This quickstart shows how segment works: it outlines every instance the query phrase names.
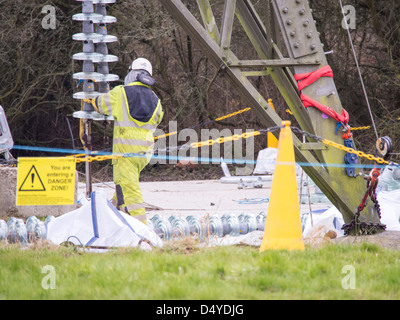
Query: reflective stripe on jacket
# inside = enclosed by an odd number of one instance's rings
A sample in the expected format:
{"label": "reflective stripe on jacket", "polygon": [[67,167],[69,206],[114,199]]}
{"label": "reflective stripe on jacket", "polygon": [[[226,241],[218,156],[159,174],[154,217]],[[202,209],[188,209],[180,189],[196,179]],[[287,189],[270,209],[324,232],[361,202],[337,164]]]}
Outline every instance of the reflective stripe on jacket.
{"label": "reflective stripe on jacket", "polygon": [[135,153],[152,151],[154,144],[154,139],[153,134],[163,117],[163,112],[161,102],[150,87],[138,81],[125,86],[117,86],[107,93],[103,94],[96,98],[96,103],[100,112],[106,115],[112,115],[114,119],[113,153],[120,154]]}

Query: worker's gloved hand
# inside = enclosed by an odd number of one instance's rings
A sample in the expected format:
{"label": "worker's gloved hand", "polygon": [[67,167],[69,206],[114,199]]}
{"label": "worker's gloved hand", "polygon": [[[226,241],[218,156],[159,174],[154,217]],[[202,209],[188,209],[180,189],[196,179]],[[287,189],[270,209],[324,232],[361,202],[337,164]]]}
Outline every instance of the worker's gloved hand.
{"label": "worker's gloved hand", "polygon": [[82,99],[84,103],[85,102],[91,104],[93,104],[95,99]]}
{"label": "worker's gloved hand", "polygon": [[[94,99],[82,99],[82,101],[91,105],[92,105],[96,112],[99,112],[99,110],[96,104],[96,98],[92,98]],[[82,105],[83,107],[83,102]]]}

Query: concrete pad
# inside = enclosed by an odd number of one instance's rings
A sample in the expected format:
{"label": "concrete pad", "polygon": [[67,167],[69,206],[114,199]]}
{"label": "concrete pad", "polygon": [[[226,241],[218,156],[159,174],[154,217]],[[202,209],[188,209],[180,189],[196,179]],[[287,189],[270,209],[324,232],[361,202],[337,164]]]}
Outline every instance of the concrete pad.
{"label": "concrete pad", "polygon": [[[150,218],[156,214],[167,216],[209,215],[238,214],[245,213],[255,215],[268,210],[268,203],[271,190],[271,182],[264,183],[262,188],[248,188],[238,189],[238,184],[225,184],[218,180],[201,180],[197,181],[177,181],[155,182],[142,182],[140,183],[144,201],[146,204],[146,212]],[[101,183],[93,184],[93,191],[102,190],[107,193],[107,197],[111,200],[114,193],[114,185],[111,181],[106,183]],[[331,203],[312,203],[312,210],[326,209],[332,206]],[[301,213],[309,212],[310,208],[307,200],[306,203],[300,205]],[[83,197],[85,192],[85,185],[80,183],[78,191],[79,192],[78,199]]]}

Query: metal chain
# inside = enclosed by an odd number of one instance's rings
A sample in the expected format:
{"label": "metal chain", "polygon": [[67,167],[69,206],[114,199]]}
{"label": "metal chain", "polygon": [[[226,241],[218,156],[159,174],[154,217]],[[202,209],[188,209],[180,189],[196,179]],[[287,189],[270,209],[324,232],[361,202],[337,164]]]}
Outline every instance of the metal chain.
{"label": "metal chain", "polygon": [[[360,215],[361,211],[358,209],[353,219],[348,224],[344,224],[342,228],[344,231],[344,235],[349,235],[351,230],[353,229],[355,230],[357,235],[368,235],[376,233],[376,231],[380,230],[384,230],[386,229],[386,225],[379,223],[373,223],[361,222],[358,220]],[[380,219],[381,219],[381,211],[380,206],[376,198],[372,198],[370,199],[374,202],[374,206]]]}
{"label": "metal chain", "polygon": [[82,155],[76,155],[76,163],[86,162],[101,161],[117,159],[123,157],[123,155],[113,155],[95,156],[85,156],[84,154]]}
{"label": "metal chain", "polygon": [[371,126],[363,126],[361,127],[353,127],[349,130],[354,131],[367,130],[371,129]]}
{"label": "metal chain", "polygon": [[361,222],[358,220],[362,210],[366,207],[366,201],[369,196],[374,204],[374,206],[377,212],[379,219],[381,219],[381,211],[379,203],[377,199],[376,190],[377,180],[374,186],[369,184],[366,192],[363,199],[354,216],[352,220],[348,224],[344,224],[342,228],[345,235],[349,235],[350,231],[354,229],[356,234],[361,235],[366,235],[373,234],[377,232],[377,230],[386,230],[386,225],[379,223],[373,223]]}
{"label": "metal chain", "polygon": [[[189,128],[190,129],[194,129],[194,128],[209,124],[216,122],[218,122],[228,118],[233,117],[235,116],[251,110],[251,108],[247,108],[240,110],[226,115],[213,120],[212,120],[198,124]],[[178,134],[178,132],[176,131],[154,137],[154,140],[156,140]]]}
{"label": "metal chain", "polygon": [[217,121],[221,121],[228,118],[235,116],[240,114],[251,110],[251,108],[246,108],[241,110],[240,110],[236,112],[223,116],[216,119],[214,120]]}
{"label": "metal chain", "polygon": [[269,132],[273,132],[281,129],[283,127],[281,126],[275,126],[277,127],[273,127],[266,129],[262,129],[257,131],[249,132],[244,133],[240,135],[235,135],[228,137],[221,137],[214,140],[212,139],[200,142],[190,144],[191,149],[192,148],[198,148],[204,146],[212,146],[212,145],[217,143],[221,144],[230,141],[234,141],[242,139],[246,139],[252,137],[257,136],[263,133]]}
{"label": "metal chain", "polygon": [[[379,219],[381,219],[381,211],[379,203],[377,199],[376,190],[377,180],[379,176],[379,172],[375,183],[376,184],[371,185],[369,180],[367,186],[367,190],[360,205],[357,209],[357,211],[354,215],[353,219],[347,224],[344,224],[342,228],[344,231],[345,235],[349,235],[351,230],[355,230],[355,233],[359,235],[364,235],[373,234],[380,230],[386,230],[386,225],[379,223],[369,222],[360,222],[359,219],[361,212],[365,207],[367,198],[369,196],[373,202],[378,215]],[[377,163],[384,164],[390,164],[399,166],[399,164],[394,163],[390,163],[382,158],[374,156],[370,154],[366,154],[361,151],[357,151],[334,142],[317,136],[304,131],[295,127],[291,127],[292,131],[302,134],[308,137],[326,144],[344,151],[351,153],[357,154],[358,156],[367,158],[369,160],[373,160]]]}
{"label": "metal chain", "polygon": [[[292,131],[306,136],[310,138],[336,148],[365,158],[372,161],[375,161],[380,164],[392,164],[382,158],[356,150],[337,143],[324,138],[319,137],[313,134],[311,134],[296,127],[291,127]],[[399,165],[394,163],[393,163],[393,165]]]}
{"label": "metal chain", "polygon": [[[178,151],[182,149],[198,148],[205,146],[211,146],[217,143],[221,144],[230,141],[234,141],[242,139],[246,139],[263,134],[280,130],[283,126],[278,126],[251,132],[247,132],[240,135],[235,135],[227,137],[221,137],[214,140],[212,139],[195,143],[181,145],[181,146],[162,148],[164,149],[157,149],[156,152],[167,152]],[[85,157],[85,154],[81,154],[70,156],[68,157],[75,157],[77,163],[84,162],[102,161],[106,160],[117,159],[121,157],[133,157],[138,156],[142,157],[148,155],[152,155],[154,151],[150,150],[151,151],[144,151],[136,153],[127,154],[121,155],[111,155],[89,156]]]}
{"label": "metal chain", "polygon": [[[155,150],[158,152],[169,152],[177,150],[195,148],[206,146],[211,146],[217,143],[221,144],[230,141],[234,141],[242,139],[245,139],[269,132],[273,132],[281,129],[283,126],[276,126],[265,129],[261,129],[257,131],[244,133],[240,135],[235,135],[228,137],[221,137],[214,140],[212,139],[195,143],[187,144],[181,146],[171,147]],[[353,149],[321,137],[315,135],[295,127],[291,127],[292,131],[328,145],[349,153],[352,153],[369,160],[374,161],[380,164],[391,164],[395,166],[400,166],[399,164],[387,161],[382,158]],[[101,161],[120,158],[128,155],[112,155],[90,156],[83,158],[86,154],[79,154],[68,157],[75,157],[78,162],[84,162]],[[149,154],[153,151],[143,152],[145,151],[134,154],[130,154],[130,156]]]}

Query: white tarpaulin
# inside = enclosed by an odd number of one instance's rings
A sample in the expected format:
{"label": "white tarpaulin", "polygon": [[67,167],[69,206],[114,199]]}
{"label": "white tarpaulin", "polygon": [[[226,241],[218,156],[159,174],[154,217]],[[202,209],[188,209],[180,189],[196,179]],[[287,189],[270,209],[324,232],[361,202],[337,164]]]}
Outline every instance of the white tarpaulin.
{"label": "white tarpaulin", "polygon": [[256,166],[253,172],[253,174],[273,174],[275,169],[275,165],[277,156],[278,149],[274,148],[265,148],[267,149],[260,150],[258,154]]}
{"label": "white tarpaulin", "polygon": [[[265,148],[267,149],[260,150],[257,157],[257,160],[255,168],[253,172],[254,175],[273,175],[274,173],[276,162],[278,150],[277,148]],[[295,164],[296,172],[297,176],[301,174],[301,168],[296,162]]]}
{"label": "white tarpaulin", "polygon": [[324,210],[312,212],[312,219],[313,225],[311,225],[311,218],[309,215],[305,224],[303,232],[303,238],[306,238],[310,236],[314,236],[317,229],[319,234],[325,234],[331,230],[335,231],[338,237],[345,235],[341,227],[343,226],[344,222],[342,215],[335,207],[332,207],[327,210]]}
{"label": "white tarpaulin", "polygon": [[147,249],[151,246],[143,240],[149,241],[154,246],[162,247],[162,241],[156,233],[146,225],[138,220],[127,214],[117,210],[107,198],[105,192],[101,191],[97,191],[92,193],[91,201],[76,210],[65,214],[50,221],[47,227],[47,239],[56,244],[60,244],[64,242],[69,241],[77,245],[104,247],[136,247],[140,245],[141,248]]}
{"label": "white tarpaulin", "polygon": [[377,196],[378,202],[380,206],[381,212],[381,223],[386,224],[386,230],[400,231],[400,189],[390,191],[384,191],[378,192]]}
{"label": "white tarpaulin", "polygon": [[[381,223],[386,225],[386,230],[395,231],[400,231],[400,189],[390,191],[381,191],[377,193],[377,197],[381,212]],[[313,227],[311,227],[311,220],[309,216],[303,231],[303,237],[309,237],[316,229],[320,229],[325,233],[331,230],[335,231],[338,237],[343,236],[344,232],[341,229],[344,223],[341,213],[334,207],[331,208],[321,213],[313,213]],[[324,228],[321,229],[322,225]]]}

